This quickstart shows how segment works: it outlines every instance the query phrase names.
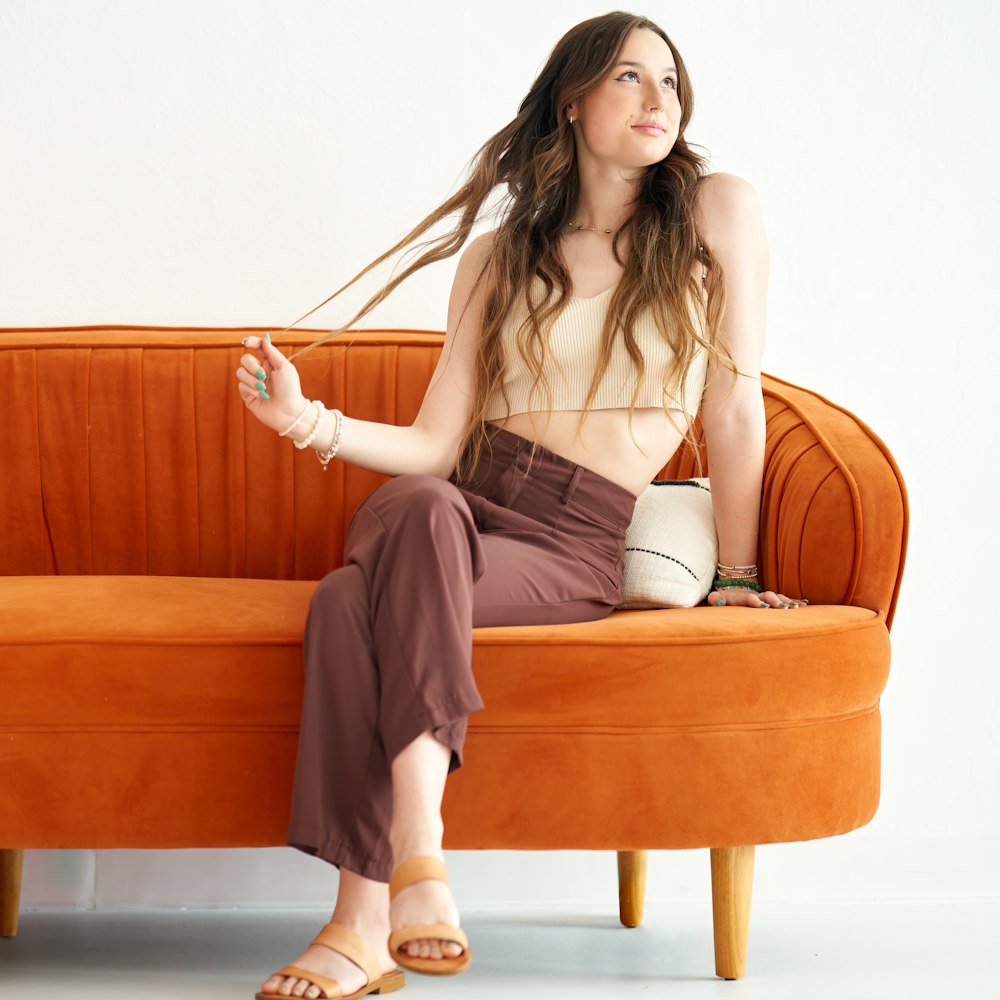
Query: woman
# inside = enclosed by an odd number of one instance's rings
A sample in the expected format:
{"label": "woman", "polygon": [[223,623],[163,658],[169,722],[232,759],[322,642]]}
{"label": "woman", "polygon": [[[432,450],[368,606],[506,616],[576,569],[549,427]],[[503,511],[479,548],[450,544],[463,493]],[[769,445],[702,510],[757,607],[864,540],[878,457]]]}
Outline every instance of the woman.
{"label": "woman", "polygon": [[709,603],[785,609],[799,604],[758,585],[754,566],[765,433],[760,377],[767,276],[767,247],[756,198],[750,185],[733,175],[710,175],[682,137],[692,111],[691,84],[678,52],[661,28],[641,16],[615,12],[583,22],[563,36],[511,122],[484,145],[462,190],[350,283],[460,208],[461,222],[331,336],[344,332],[418,268],[454,254],[466,243],[485,198],[501,183],[511,194],[498,228],[471,240],[460,258],[451,296],[445,346],[413,426],[392,426],[352,418],[303,397],[295,365],[265,338],[249,337],[237,376],[244,404],[267,426],[317,452],[324,469],[333,457],[394,477],[364,498],[347,531],[344,564],[321,580],[310,607],[304,640],[306,687],[288,842],[340,868],[339,896],[331,922],[294,963],[265,981],[258,996],[360,996],[403,986],[397,963],[420,972],[455,973],[468,967],[471,953],[445,876],[440,805],[447,775],[460,766],[468,714],[484,707],[470,671],[472,627],[593,620],[609,614],[619,604],[625,533],[637,497],[687,438],[699,407],[707,440],[722,562]]}

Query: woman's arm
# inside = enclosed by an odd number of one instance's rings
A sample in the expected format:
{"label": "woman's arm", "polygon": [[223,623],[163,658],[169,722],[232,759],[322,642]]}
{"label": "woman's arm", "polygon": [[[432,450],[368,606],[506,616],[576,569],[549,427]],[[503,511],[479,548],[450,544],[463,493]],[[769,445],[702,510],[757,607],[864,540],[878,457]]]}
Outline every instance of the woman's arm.
{"label": "woman's arm", "polygon": [[[709,477],[719,544],[719,563],[745,567],[756,562],[765,449],[766,420],[760,377],[766,329],[769,250],[758,196],[751,184],[734,174],[711,174],[700,182],[696,212],[699,231],[723,267],[726,286],[727,304],[720,333],[740,373],[730,393],[733,374],[726,368],[710,365],[700,413],[708,454]],[[709,603],[745,604],[777,606],[791,603],[785,596],[766,590],[758,596],[755,591],[727,589],[710,593]],[[766,588],[766,582],[758,577],[757,583]]]}
{"label": "woman's arm", "polygon": [[[454,469],[463,433],[470,417],[475,387],[477,352],[482,329],[483,284],[473,292],[473,286],[492,248],[492,232],[473,239],[460,257],[448,308],[448,330],[439,361],[412,426],[398,426],[345,416],[336,458],[384,475],[394,476],[406,473],[423,473],[448,478]],[[260,350],[265,361],[262,368],[254,354],[244,354],[238,374],[240,392],[250,411],[274,431],[284,431],[305,408],[306,413],[287,436],[299,444],[308,438],[316,422],[318,407],[306,404],[294,364],[266,339],[250,336],[244,341],[248,351]],[[336,415],[326,410],[309,446],[322,454],[330,449],[336,432]],[[265,372],[266,399],[257,390],[258,371]]]}
{"label": "woman's arm", "polygon": [[[302,395],[297,368],[275,345],[263,338],[251,336],[243,342],[248,351],[260,351],[264,361],[249,353],[243,356],[238,372],[239,390],[246,405],[262,423],[280,434],[302,415],[287,436],[292,441],[302,444],[312,432],[321,411]],[[395,476],[404,473],[430,472],[438,465],[434,442],[419,428],[386,424],[351,418],[346,413],[336,458],[385,475]],[[318,426],[309,447],[323,453],[331,447],[335,434],[337,418],[331,410],[324,409]],[[257,388],[260,383],[259,372],[264,372],[265,397]]]}

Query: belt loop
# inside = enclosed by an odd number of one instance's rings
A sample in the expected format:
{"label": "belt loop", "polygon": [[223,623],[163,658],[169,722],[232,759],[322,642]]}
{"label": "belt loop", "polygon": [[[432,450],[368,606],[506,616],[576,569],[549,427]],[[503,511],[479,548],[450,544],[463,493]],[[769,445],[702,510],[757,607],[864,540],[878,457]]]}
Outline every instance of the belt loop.
{"label": "belt loop", "polygon": [[575,491],[579,480],[584,470],[583,466],[577,465],[572,477],[561,498],[561,503],[567,503]]}
{"label": "belt loop", "polygon": [[[522,467],[522,454],[524,451],[524,442],[519,438],[517,442],[514,455],[511,464],[516,473],[521,473],[522,479],[526,479],[530,469]],[[529,462],[530,465],[530,457]]]}

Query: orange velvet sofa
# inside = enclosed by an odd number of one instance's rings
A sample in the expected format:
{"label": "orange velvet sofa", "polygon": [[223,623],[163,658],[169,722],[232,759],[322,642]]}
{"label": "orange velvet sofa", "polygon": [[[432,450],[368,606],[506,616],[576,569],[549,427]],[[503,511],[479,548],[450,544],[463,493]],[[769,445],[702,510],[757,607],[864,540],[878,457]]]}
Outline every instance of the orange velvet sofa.
{"label": "orange velvet sofa", "polygon": [[[387,477],[334,460],[325,475],[311,450],[299,452],[247,414],[234,385],[242,338],[258,329],[115,327],[0,329],[0,352],[6,395],[0,494],[0,934],[16,933],[23,849],[179,848],[282,845],[288,811],[302,691],[301,641],[308,605],[317,581],[342,562],[344,532],[358,503]],[[617,852],[621,923],[635,927],[641,920],[647,850],[710,849],[717,976],[744,976],[755,845],[835,836],[870,822],[880,793],[880,701],[890,662],[890,630],[905,560],[909,511],[902,475],[883,441],[857,417],[814,392],[764,374],[767,441],[757,560],[767,586],[812,600],[809,608],[782,612],[738,607],[616,611],[602,621],[554,626],[476,628],[472,667],[486,707],[469,718],[465,766],[449,779],[443,803],[446,849],[604,850]],[[354,333],[299,360],[304,392],[361,419],[406,425],[414,419],[445,339],[438,331],[391,330]],[[688,478],[697,470],[684,445],[658,478]],[[316,339],[315,330],[277,336],[284,349]]]}

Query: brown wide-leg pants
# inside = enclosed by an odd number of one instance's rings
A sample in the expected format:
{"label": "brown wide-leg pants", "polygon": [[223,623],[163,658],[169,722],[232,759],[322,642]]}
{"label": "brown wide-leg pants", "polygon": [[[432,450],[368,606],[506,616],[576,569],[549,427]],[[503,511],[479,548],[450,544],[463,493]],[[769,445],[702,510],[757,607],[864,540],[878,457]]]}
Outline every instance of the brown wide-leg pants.
{"label": "brown wide-leg pants", "polygon": [[473,627],[588,621],[606,617],[620,602],[625,533],[634,510],[636,495],[598,474],[540,446],[509,431],[488,424],[491,440],[473,477],[473,490],[432,475],[404,473],[374,489],[355,511],[345,541],[344,564],[321,579],[310,603],[304,637],[305,686],[290,820],[286,840],[292,846],[371,879],[389,882],[393,861],[388,839],[392,808],[391,762],[411,741],[427,730],[452,751],[448,773],[461,766],[468,715],[484,707],[470,667]]}

